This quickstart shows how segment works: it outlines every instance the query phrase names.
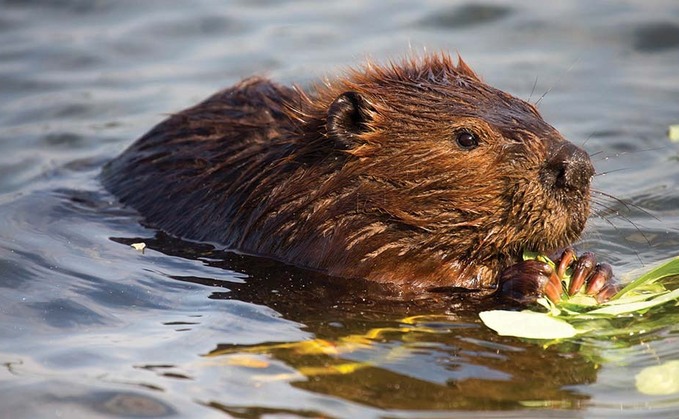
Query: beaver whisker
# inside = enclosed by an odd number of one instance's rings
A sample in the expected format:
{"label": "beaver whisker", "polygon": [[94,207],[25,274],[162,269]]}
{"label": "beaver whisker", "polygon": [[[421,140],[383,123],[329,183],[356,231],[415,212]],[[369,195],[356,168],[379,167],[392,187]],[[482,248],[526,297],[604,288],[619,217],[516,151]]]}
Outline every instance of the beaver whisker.
{"label": "beaver whisker", "polygon": [[534,104],[537,107],[544,97],[549,93],[562,82],[566,75],[571,72],[574,68],[579,62],[581,58],[577,58],[570,66],[568,69],[561,74],[555,84],[549,88],[543,94]]}
{"label": "beaver whisker", "polygon": [[527,100],[526,101],[530,103],[533,95],[535,92],[538,81],[539,75],[536,74],[534,82],[529,96]]}
{"label": "beaver whisker", "polygon": [[[594,133],[593,131],[592,133],[590,133],[580,145],[580,147],[584,148],[591,138],[593,137]],[[592,156],[592,154],[590,154],[590,159]]]}
{"label": "beaver whisker", "polygon": [[[618,198],[613,195],[604,192],[599,190],[593,189],[592,192],[593,194],[597,194],[606,198],[611,199],[618,203],[622,205],[630,212],[632,212],[631,209],[632,208],[639,211],[645,215],[650,217],[659,222],[662,221],[650,212],[642,207],[636,204],[631,201]],[[601,203],[597,201],[593,201],[593,202]]]}
{"label": "beaver whisker", "polygon": [[[631,151],[626,151],[618,152],[614,154],[608,154],[599,159],[593,161],[603,161],[608,160],[614,158],[619,158],[628,155],[644,152],[657,151],[664,150],[668,149],[668,146],[661,146],[657,147],[654,147],[637,150]],[[591,158],[599,155],[605,152],[602,150],[597,152],[589,154]]]}
{"label": "beaver whisker", "polygon": [[631,170],[631,168],[617,168],[619,169],[615,169],[603,172],[596,172],[594,175],[594,177],[605,176],[609,174],[618,172],[623,171]]}
{"label": "beaver whisker", "polygon": [[593,215],[603,220],[617,231],[619,231],[618,227],[611,221],[610,215],[614,215],[615,217],[620,219],[626,222],[632,226],[643,238],[649,247],[652,246],[651,242],[648,238],[644,232],[637,223],[635,223],[632,219],[621,213],[612,207],[606,205],[601,202],[593,201],[593,204],[601,207],[609,213],[607,214],[603,213],[594,208]]}

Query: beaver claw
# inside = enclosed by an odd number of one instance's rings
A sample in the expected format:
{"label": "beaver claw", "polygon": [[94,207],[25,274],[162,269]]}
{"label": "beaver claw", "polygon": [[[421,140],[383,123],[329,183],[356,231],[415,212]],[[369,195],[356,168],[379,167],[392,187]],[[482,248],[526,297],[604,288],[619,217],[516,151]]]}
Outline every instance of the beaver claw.
{"label": "beaver claw", "polygon": [[559,302],[563,291],[562,286],[562,279],[568,268],[572,266],[572,273],[568,295],[574,295],[585,285],[585,293],[595,297],[599,303],[609,299],[619,291],[620,287],[613,274],[611,266],[605,263],[596,263],[596,258],[592,253],[586,252],[576,259],[575,251],[569,247],[564,250],[559,259],[556,260],[556,269],[544,262],[537,260],[530,260],[522,261],[507,268],[501,273],[499,295],[503,298],[525,304],[533,302],[543,294],[553,302]]}

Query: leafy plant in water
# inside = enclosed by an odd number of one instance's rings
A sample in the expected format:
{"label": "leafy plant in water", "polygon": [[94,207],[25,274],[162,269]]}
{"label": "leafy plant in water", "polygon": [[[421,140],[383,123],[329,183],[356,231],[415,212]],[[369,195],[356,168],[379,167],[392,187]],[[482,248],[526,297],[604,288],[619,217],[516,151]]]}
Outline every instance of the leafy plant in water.
{"label": "leafy plant in water", "polygon": [[[608,320],[627,315],[643,315],[668,303],[679,299],[679,289],[668,290],[665,285],[665,280],[679,275],[679,257],[676,257],[642,275],[627,285],[609,301],[598,304],[595,299],[582,293],[569,297],[565,292],[562,301],[556,304],[545,298],[538,299],[537,303],[545,308],[547,312],[528,310],[520,311],[492,310],[479,313],[480,317],[484,324],[501,335],[537,339],[564,339],[586,334],[605,336],[628,334],[628,328],[610,329],[612,322],[596,320]],[[541,255],[526,253],[524,259],[538,259],[553,265],[552,261]],[[567,272],[564,278],[564,289],[568,289],[571,272]]]}

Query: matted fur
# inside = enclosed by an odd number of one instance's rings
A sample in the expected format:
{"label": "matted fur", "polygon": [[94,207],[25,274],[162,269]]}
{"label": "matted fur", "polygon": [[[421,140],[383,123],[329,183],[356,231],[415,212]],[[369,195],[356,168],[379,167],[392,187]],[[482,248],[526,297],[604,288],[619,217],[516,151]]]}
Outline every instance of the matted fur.
{"label": "matted fur", "polygon": [[[138,210],[150,224],[180,237],[220,243],[231,248],[346,277],[360,277],[412,287],[455,286],[488,290],[495,285],[499,271],[517,260],[523,249],[546,250],[568,245],[579,236],[589,212],[589,160],[542,119],[534,106],[485,84],[460,58],[456,65],[450,57],[441,53],[382,66],[371,64],[308,89],[283,87],[261,78],[249,78],[162,122],[106,166],[102,174],[103,184],[124,202]],[[348,148],[327,133],[326,124],[331,103],[344,92],[356,92],[366,101],[366,120]],[[559,185],[549,164],[565,145],[577,151],[584,178],[573,184]],[[462,130],[474,132],[480,145],[469,151],[456,144],[456,135]]]}

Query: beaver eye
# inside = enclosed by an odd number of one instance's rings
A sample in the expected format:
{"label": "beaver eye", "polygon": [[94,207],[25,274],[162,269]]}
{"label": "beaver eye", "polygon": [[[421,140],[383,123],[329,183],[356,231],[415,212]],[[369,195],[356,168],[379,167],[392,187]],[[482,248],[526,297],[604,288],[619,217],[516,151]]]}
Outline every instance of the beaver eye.
{"label": "beaver eye", "polygon": [[467,131],[462,131],[456,134],[456,141],[458,145],[462,148],[466,150],[470,150],[476,148],[479,143],[478,139],[475,134]]}

